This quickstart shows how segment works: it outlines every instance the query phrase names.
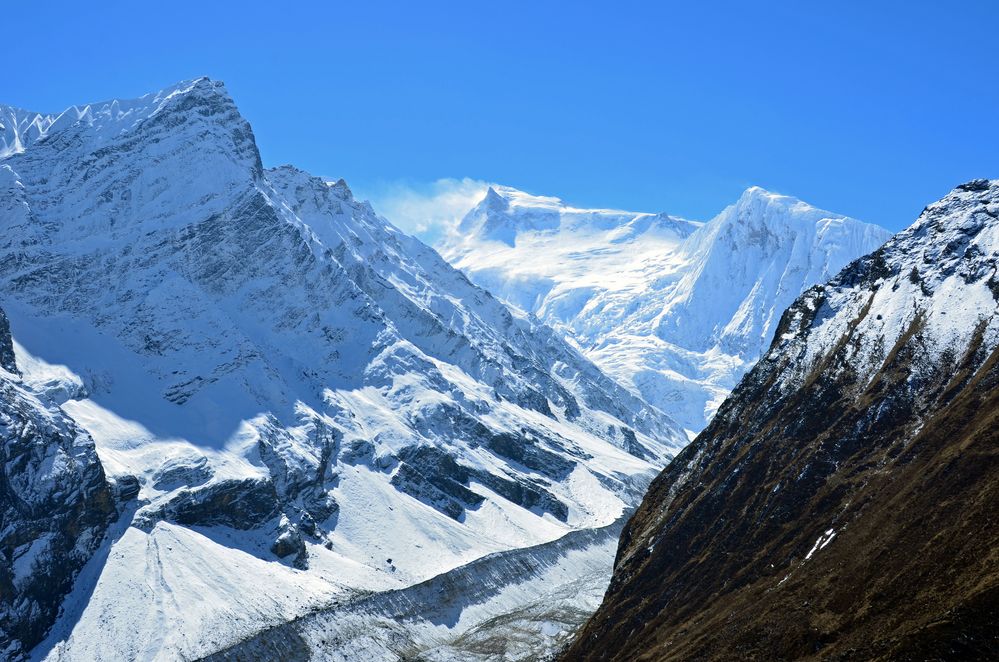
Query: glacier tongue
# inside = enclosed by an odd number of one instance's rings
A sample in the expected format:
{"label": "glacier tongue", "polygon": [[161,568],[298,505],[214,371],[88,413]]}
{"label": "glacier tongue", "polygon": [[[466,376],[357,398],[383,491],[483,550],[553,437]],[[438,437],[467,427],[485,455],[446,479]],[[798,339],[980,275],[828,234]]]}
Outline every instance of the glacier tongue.
{"label": "glacier tongue", "polygon": [[[345,595],[405,587],[488,554],[553,541],[569,532],[607,525],[638,500],[647,482],[687,439],[676,422],[609,378],[537,318],[511,310],[446,263],[436,252],[393,227],[340,183],[325,182],[292,167],[263,169],[251,130],[220,82],[200,78],[136,100],[78,106],[57,116],[22,114],[4,125],[5,150],[0,160],[0,215],[0,286],[25,384],[60,406],[93,437],[100,460],[112,480],[138,486],[130,523],[82,573],[62,617],[37,655],[83,660],[96,652],[112,658],[168,659],[202,656]],[[192,600],[226,607],[209,619],[190,607]],[[128,633],[141,632],[142,650]]]}
{"label": "glacier tongue", "polygon": [[564,333],[596,364],[694,433],[702,429],[729,391],[767,348],[781,313],[806,287],[829,278],[850,261],[880,246],[891,235],[881,228],[817,209],[791,197],[773,194],[756,187],[748,189],[736,203],[705,224],[663,215],[572,208],[556,198],[534,196],[506,187],[494,187],[439,246],[442,254],[479,284],[514,305],[535,314]]}

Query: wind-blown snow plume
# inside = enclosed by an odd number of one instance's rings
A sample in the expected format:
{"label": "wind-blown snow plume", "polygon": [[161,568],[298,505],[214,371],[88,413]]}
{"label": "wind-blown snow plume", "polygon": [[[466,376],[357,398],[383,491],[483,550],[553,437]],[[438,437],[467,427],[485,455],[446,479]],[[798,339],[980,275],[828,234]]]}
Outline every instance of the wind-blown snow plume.
{"label": "wind-blown snow plume", "polygon": [[404,182],[394,182],[377,184],[367,189],[357,191],[358,197],[370,199],[377,210],[404,231],[415,234],[428,242],[432,242],[452,233],[466,214],[481,200],[490,185],[486,182],[467,178],[442,178],[427,184],[416,184]]}

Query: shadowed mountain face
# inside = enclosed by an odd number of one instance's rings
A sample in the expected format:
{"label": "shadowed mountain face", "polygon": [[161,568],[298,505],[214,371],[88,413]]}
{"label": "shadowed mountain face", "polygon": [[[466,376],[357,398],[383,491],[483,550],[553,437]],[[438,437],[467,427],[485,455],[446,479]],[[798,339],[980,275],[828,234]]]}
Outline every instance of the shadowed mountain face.
{"label": "shadowed mountain face", "polygon": [[978,180],[962,186],[925,210],[917,222],[871,255],[850,265],[828,284],[807,290],[784,314],[769,352],[738,386],[710,425],[658,478],[622,535],[613,580],[601,607],[565,654],[565,659],[677,660],[788,659],[996,659],[999,655],[999,533],[996,514],[999,510],[999,259],[999,182]]}
{"label": "shadowed mountain face", "polygon": [[0,659],[16,659],[41,640],[78,572],[101,542],[115,509],[111,486],[107,482],[91,438],[60,409],[46,404],[26,389],[14,358],[13,345],[6,314],[0,309]]}

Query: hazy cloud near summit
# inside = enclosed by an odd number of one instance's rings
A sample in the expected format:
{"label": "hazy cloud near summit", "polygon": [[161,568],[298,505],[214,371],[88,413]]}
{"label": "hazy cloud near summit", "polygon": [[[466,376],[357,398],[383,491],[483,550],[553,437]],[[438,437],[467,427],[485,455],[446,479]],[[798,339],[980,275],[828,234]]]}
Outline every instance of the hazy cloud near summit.
{"label": "hazy cloud near summit", "polygon": [[442,178],[426,184],[416,184],[409,182],[394,182],[376,185],[360,192],[358,197],[369,199],[376,212],[407,232],[418,236],[425,241],[432,243],[452,230],[469,210],[483,198],[490,183],[468,178]]}

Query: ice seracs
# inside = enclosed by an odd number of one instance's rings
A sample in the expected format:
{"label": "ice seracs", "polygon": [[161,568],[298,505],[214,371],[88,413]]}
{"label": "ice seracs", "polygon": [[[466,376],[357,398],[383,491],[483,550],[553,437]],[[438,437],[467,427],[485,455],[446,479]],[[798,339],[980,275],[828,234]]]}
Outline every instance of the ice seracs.
{"label": "ice seracs", "polygon": [[505,187],[494,187],[439,246],[443,255],[481,286],[558,328],[598,365],[693,432],[701,430],[731,388],[768,346],[781,311],[805,288],[829,278],[851,260],[880,246],[891,234],[881,228],[813,207],[792,197],[774,194],[757,187],[749,188],[736,203],[705,224],[666,215],[574,208],[556,198],[535,196]]}

